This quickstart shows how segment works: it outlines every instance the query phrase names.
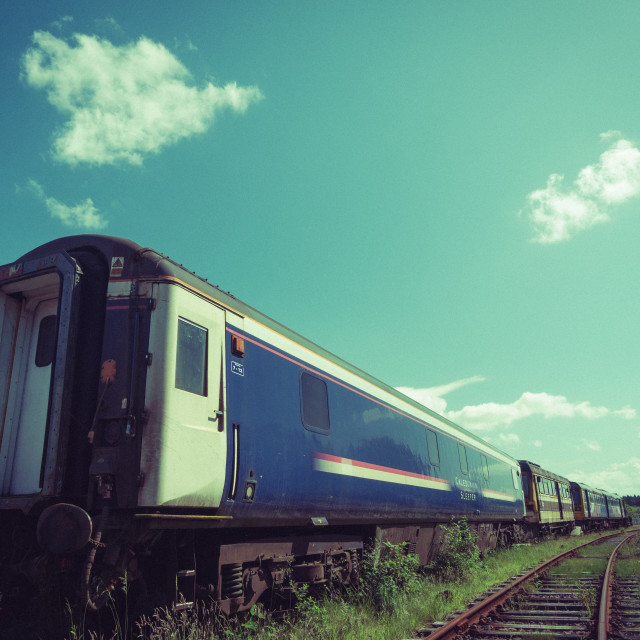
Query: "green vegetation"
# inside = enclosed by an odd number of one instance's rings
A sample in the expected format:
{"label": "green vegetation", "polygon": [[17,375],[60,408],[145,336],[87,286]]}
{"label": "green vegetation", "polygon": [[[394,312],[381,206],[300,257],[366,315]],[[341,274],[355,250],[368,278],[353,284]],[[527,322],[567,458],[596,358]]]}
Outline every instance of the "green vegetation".
{"label": "green vegetation", "polygon": [[[327,640],[384,640],[410,637],[415,630],[434,620],[442,620],[491,588],[555,555],[599,536],[595,534],[573,538],[549,541],[534,545],[518,545],[481,556],[466,522],[448,525],[440,558],[424,570],[416,571],[417,560],[401,545],[382,543],[367,551],[363,560],[358,584],[347,589],[334,585],[318,595],[306,587],[297,590],[294,612],[287,614],[268,613],[261,605],[253,607],[248,614],[227,620],[212,606],[200,605],[198,611],[177,612],[166,609],[156,610],[153,616],[138,621],[135,631],[128,634],[122,627],[109,640],[240,640],[307,640],[312,637]],[[72,640],[99,640],[95,634],[84,634],[76,629]]]}
{"label": "green vegetation", "polygon": [[622,546],[619,552],[614,569],[616,576],[621,578],[636,577],[640,574],[640,539],[638,537]]}
{"label": "green vegetation", "polygon": [[443,547],[429,568],[433,572],[434,576],[442,581],[460,581],[481,566],[480,557],[480,552],[477,546],[477,533],[469,528],[465,519],[459,522],[453,522],[445,528],[445,535]]}

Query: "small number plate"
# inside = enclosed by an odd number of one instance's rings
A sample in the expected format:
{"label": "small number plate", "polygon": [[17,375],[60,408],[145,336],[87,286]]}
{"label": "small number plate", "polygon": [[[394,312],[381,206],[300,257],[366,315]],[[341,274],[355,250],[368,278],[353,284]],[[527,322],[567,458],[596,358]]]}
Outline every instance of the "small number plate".
{"label": "small number plate", "polygon": [[231,361],[231,372],[241,376],[244,376],[244,365],[240,363],[233,361]]}

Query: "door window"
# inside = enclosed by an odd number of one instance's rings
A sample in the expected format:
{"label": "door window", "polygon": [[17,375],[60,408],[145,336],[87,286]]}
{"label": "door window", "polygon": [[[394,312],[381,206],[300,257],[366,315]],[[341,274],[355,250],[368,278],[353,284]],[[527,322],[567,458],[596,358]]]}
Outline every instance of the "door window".
{"label": "door window", "polygon": [[206,380],[207,329],[182,318],[178,318],[178,326],[175,386],[179,389],[202,396],[207,396]]}
{"label": "door window", "polygon": [[49,315],[42,318],[39,327],[35,359],[35,365],[38,367],[45,367],[51,365],[55,356],[56,340],[56,327],[57,315]]}

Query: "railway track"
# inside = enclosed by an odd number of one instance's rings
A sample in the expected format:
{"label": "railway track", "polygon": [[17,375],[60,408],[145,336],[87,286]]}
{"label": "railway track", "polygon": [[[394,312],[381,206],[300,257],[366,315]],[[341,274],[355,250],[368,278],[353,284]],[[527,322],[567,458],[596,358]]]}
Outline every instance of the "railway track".
{"label": "railway track", "polygon": [[[476,602],[456,617],[439,627],[420,630],[418,637],[430,640],[473,639],[481,640],[550,638],[613,640],[640,640],[640,545],[637,537],[640,531],[613,534],[585,544],[560,555],[519,576],[508,584],[500,586],[486,598]],[[614,568],[615,559],[625,543],[634,538],[636,543],[629,546],[632,551],[623,553],[627,569],[616,578]]]}
{"label": "railway track", "polygon": [[611,597],[610,629],[606,630],[614,637],[623,640],[640,639],[640,538],[636,537],[627,543],[620,551],[616,574],[613,578],[611,585]]}

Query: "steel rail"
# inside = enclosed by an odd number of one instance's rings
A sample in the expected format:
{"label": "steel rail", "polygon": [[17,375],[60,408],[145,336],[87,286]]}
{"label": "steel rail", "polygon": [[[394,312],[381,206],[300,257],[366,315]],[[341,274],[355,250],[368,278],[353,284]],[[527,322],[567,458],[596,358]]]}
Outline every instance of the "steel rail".
{"label": "steel rail", "polygon": [[615,536],[619,536],[621,532],[613,533],[579,545],[552,558],[542,563],[518,578],[513,582],[464,612],[436,631],[426,636],[427,640],[443,640],[454,637],[467,631],[469,627],[477,623],[497,607],[505,602],[514,595],[525,582],[568,557],[572,555],[581,548]]}
{"label": "steel rail", "polygon": [[608,640],[610,629],[610,624],[613,575],[613,569],[618,552],[623,545],[636,536],[640,535],[640,533],[636,532],[629,535],[617,545],[611,554],[604,574],[599,611],[598,626],[598,640]]}

